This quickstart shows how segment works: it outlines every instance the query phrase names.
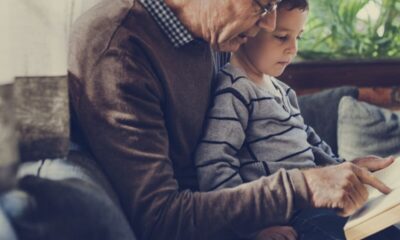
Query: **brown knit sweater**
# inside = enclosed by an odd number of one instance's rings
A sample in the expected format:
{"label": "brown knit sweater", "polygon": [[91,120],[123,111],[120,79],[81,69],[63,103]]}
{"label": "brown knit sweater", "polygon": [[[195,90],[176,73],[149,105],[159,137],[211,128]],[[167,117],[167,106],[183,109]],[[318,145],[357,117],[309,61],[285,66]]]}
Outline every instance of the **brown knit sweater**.
{"label": "brown knit sweater", "polygon": [[195,192],[197,188],[196,171],[192,155],[200,136],[205,115],[208,107],[212,80],[213,66],[211,50],[207,44],[201,41],[194,41],[180,48],[174,48],[153,19],[138,1],[131,0],[114,0],[102,2],[78,20],[74,28],[71,38],[69,62],[69,84],[72,108],[90,150],[108,177],[119,196],[126,214],[137,236],[141,239],[228,239],[251,236],[257,231],[270,225],[287,222],[294,210],[308,202],[307,188],[302,174],[299,170],[286,171],[282,170],[273,175],[235,188],[205,193]]}

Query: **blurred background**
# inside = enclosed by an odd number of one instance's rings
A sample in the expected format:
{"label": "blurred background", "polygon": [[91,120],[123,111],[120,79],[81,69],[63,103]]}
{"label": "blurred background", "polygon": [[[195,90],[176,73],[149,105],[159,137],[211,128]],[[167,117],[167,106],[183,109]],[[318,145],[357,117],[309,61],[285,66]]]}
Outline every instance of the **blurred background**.
{"label": "blurred background", "polygon": [[305,60],[316,60],[327,59],[331,60],[340,59],[387,59],[400,58],[400,0],[340,0],[336,1],[324,0],[310,0],[310,6],[311,12],[304,35],[304,39],[300,43],[300,51],[299,56]]}
{"label": "blurred background", "polygon": [[1,66],[0,77],[0,84],[12,82],[15,76],[53,76],[66,75],[68,33],[74,20],[83,12],[101,0],[0,0],[0,28],[3,29],[2,34],[0,48],[0,62]]}
{"label": "blurred background", "polygon": [[[310,17],[306,27],[306,31],[299,45],[300,52],[297,61],[316,61],[352,59],[364,60],[379,59],[400,59],[400,0],[310,0]],[[2,0],[0,4],[0,27],[5,30],[2,35],[0,47],[0,83],[9,82],[16,76],[29,76],[66,75],[66,59],[68,36],[72,23],[81,13],[101,0]]]}

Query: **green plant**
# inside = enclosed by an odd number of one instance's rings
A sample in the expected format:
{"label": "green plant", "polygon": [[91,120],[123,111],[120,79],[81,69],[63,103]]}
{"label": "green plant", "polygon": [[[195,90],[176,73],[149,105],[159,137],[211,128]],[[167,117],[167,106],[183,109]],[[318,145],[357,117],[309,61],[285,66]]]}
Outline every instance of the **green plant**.
{"label": "green plant", "polygon": [[316,0],[314,1],[310,0],[310,14],[303,40],[299,43],[299,56],[303,59],[345,59],[354,58],[358,59],[385,58],[400,58],[400,0]]}

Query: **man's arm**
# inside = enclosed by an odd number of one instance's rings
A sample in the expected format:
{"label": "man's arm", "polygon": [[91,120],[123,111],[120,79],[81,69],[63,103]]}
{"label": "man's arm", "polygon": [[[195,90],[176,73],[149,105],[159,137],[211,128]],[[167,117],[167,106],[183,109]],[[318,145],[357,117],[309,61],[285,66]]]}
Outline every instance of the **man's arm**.
{"label": "man's arm", "polygon": [[286,222],[290,217],[294,208],[304,204],[308,199],[307,187],[302,173],[297,170],[287,172],[282,170],[271,176],[235,188],[206,193],[196,193],[189,191],[179,191],[177,182],[174,176],[173,164],[169,156],[169,148],[168,133],[165,125],[163,108],[164,102],[162,88],[155,74],[149,68],[150,64],[138,60],[126,53],[107,51],[101,56],[82,89],[78,84],[72,84],[72,94],[73,103],[79,122],[87,137],[91,150],[110,180],[121,200],[125,211],[136,234],[142,239],[222,239],[248,236],[268,226]]}

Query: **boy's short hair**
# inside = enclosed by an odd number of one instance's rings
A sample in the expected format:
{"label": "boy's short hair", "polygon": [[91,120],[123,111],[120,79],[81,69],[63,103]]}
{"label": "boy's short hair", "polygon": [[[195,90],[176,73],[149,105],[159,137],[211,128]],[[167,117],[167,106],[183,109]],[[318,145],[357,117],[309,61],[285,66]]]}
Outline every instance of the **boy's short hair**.
{"label": "boy's short hair", "polygon": [[304,11],[309,10],[309,5],[307,0],[283,0],[279,3],[278,8],[286,7],[288,10],[299,9]]}

